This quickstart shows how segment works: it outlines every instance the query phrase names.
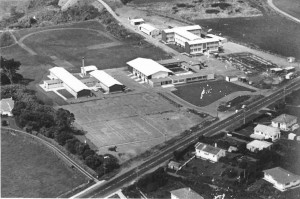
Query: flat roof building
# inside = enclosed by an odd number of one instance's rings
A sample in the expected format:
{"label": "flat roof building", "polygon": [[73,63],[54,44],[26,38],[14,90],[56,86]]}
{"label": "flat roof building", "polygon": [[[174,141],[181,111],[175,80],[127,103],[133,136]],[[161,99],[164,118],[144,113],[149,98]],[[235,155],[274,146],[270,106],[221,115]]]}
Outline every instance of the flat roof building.
{"label": "flat roof building", "polygon": [[50,69],[49,68],[51,80],[52,79],[58,79],[62,81],[63,85],[63,87],[67,90],[76,98],[86,96],[90,96],[91,94],[91,92],[89,88],[83,83],[62,67],[54,67]]}
{"label": "flat roof building", "polygon": [[13,116],[12,111],[12,110],[14,107],[14,100],[11,98],[13,97],[9,98],[1,99],[0,104],[1,109],[0,111],[1,115]]}
{"label": "flat roof building", "polygon": [[159,29],[158,29],[153,26],[152,25],[143,23],[144,24],[139,25],[139,30],[140,30],[146,34],[152,36],[160,35],[159,34]]}
{"label": "flat roof building", "polygon": [[100,70],[96,70],[92,72],[91,71],[90,75],[99,81],[97,82],[96,87],[97,85],[97,84],[103,89],[107,92],[114,92],[123,91],[125,86],[114,78],[108,74],[104,71]]}

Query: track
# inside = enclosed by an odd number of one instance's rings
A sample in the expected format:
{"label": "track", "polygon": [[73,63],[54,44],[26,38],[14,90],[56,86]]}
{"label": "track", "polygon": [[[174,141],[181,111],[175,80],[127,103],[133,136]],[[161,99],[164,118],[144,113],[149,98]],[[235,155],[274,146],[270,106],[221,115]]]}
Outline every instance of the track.
{"label": "track", "polygon": [[125,185],[133,181],[139,176],[144,174],[150,170],[163,163],[172,157],[175,150],[179,150],[197,141],[200,134],[201,135],[212,135],[228,127],[238,123],[243,122],[243,120],[259,110],[263,107],[265,107],[281,99],[287,94],[291,93],[292,91],[300,88],[300,84],[299,77],[292,82],[288,85],[275,91],[274,93],[251,104],[243,111],[241,111],[231,116],[226,119],[219,122],[211,125],[193,134],[190,134],[186,136],[161,152],[151,157],[141,165],[127,172],[120,176],[113,179],[102,185],[96,189],[90,192],[85,193],[80,196],[81,198],[94,197],[101,198],[106,196],[116,190],[121,188]]}
{"label": "track", "polygon": [[27,135],[33,137],[33,138],[38,140],[44,144],[52,150],[53,150],[69,163],[69,164],[74,166],[76,168],[83,174],[90,179],[95,180],[93,181],[98,182],[98,179],[94,177],[69,157],[63,152],[55,146],[52,144],[38,137],[28,133],[24,131],[16,130],[11,128],[1,127],[1,129],[4,129],[10,131],[26,134]]}

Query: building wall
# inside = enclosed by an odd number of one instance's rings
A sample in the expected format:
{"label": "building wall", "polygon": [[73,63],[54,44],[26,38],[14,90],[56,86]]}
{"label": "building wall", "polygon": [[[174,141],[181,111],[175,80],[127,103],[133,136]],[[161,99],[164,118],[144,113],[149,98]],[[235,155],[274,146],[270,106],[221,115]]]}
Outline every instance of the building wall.
{"label": "building wall", "polygon": [[254,134],[263,135],[264,137],[264,139],[268,139],[271,138],[272,140],[273,141],[274,141],[280,138],[280,133],[275,135],[276,136],[271,136],[268,134],[264,132],[261,132],[256,130],[255,129]]}
{"label": "building wall", "polygon": [[272,121],[272,126],[275,127],[280,128],[282,130],[289,130],[289,128],[293,126],[293,125],[297,123],[297,119],[295,119],[287,123],[279,123]]}
{"label": "building wall", "polygon": [[91,95],[91,91],[89,90],[86,89],[82,90],[77,93],[77,97],[86,97]]}
{"label": "building wall", "polygon": [[63,87],[63,83],[62,82],[58,83],[47,83],[45,80],[44,82],[44,88],[49,89],[58,88]]}
{"label": "building wall", "polygon": [[216,155],[211,154],[200,150],[196,149],[196,157],[200,157],[206,159],[216,162],[218,161],[219,157]]}
{"label": "building wall", "polygon": [[158,72],[152,75],[152,77],[153,79],[162,78],[168,77],[169,73],[168,75],[168,72],[167,72],[162,71]]}
{"label": "building wall", "polygon": [[181,199],[179,198],[173,194],[171,192],[171,199]]}
{"label": "building wall", "polygon": [[14,115],[10,112],[6,111],[1,111],[1,115],[13,116]]}
{"label": "building wall", "polygon": [[124,87],[125,86],[116,84],[110,87],[109,88],[109,92],[117,92],[125,90],[124,89]]}
{"label": "building wall", "polygon": [[68,91],[76,98],[77,98],[77,92],[74,91],[74,90],[64,83],[63,84],[64,88]]}

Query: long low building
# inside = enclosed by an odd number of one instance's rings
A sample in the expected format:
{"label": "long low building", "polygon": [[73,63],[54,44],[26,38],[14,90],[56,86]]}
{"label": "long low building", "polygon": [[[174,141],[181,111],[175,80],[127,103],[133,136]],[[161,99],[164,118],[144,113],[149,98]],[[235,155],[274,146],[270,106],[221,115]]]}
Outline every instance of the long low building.
{"label": "long low building", "polygon": [[166,29],[162,31],[162,41],[166,43],[173,43],[180,46],[184,48],[185,52],[189,54],[194,55],[202,54],[206,52],[218,52],[219,48],[222,44],[223,43],[227,41],[226,39],[212,34],[205,34],[201,27],[199,25],[195,25],[193,26],[177,27],[170,29]]}
{"label": "long low building", "polygon": [[54,67],[50,69],[49,68],[50,74],[50,76],[49,76],[51,80],[45,80],[44,82],[44,86],[46,89],[57,88],[62,87],[69,91],[75,98],[86,96],[90,96],[91,95],[91,91],[90,90],[85,84],[75,77],[70,73],[68,71],[61,67]]}
{"label": "long low building", "polygon": [[93,77],[97,80],[96,85],[97,86],[99,86],[107,92],[109,93],[111,92],[115,92],[124,91],[125,86],[114,78],[108,74],[104,71],[100,70],[96,70],[90,73],[91,77]]}
{"label": "long low building", "polygon": [[139,26],[139,30],[140,30],[146,34],[152,36],[154,36],[159,35],[159,31],[160,33],[159,29],[158,29],[153,26],[149,24],[144,23],[140,25]]}

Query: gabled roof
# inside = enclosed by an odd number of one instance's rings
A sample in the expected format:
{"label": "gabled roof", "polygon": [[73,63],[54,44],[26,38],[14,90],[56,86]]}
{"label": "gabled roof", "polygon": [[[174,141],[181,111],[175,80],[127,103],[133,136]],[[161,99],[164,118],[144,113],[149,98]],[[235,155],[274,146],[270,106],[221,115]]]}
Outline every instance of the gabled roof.
{"label": "gabled roof", "polygon": [[151,59],[141,58],[137,58],[131,61],[127,62],[128,65],[134,68],[142,73],[147,76],[153,75],[154,74],[158,72],[165,72],[172,73],[172,71],[166,68],[160,64]]}
{"label": "gabled roof", "polygon": [[247,146],[251,146],[257,148],[267,148],[272,145],[272,143],[265,141],[253,140],[253,141],[247,144]]}
{"label": "gabled roof", "polygon": [[113,86],[114,85],[124,85],[118,81],[104,71],[102,70],[96,70],[92,72],[89,74],[98,80],[105,85],[109,87]]}
{"label": "gabled roof", "polygon": [[270,169],[262,171],[266,174],[272,176],[272,178],[276,181],[281,184],[284,184],[295,181],[300,180],[300,176],[299,176],[288,171],[280,167],[277,167]]}
{"label": "gabled roof", "polygon": [[80,68],[84,68],[85,71],[90,71],[97,70],[97,67],[95,65],[91,65],[89,66],[85,66]]}
{"label": "gabled roof", "polygon": [[280,130],[278,128],[264,125],[260,124],[259,124],[253,129],[256,131],[262,132],[271,136],[276,136],[274,135],[280,134]]}
{"label": "gabled roof", "polygon": [[62,81],[73,90],[76,92],[78,92],[85,89],[88,90],[90,89],[83,83],[78,79],[75,77],[70,73],[68,71],[61,67],[54,67],[48,70],[52,73]]}
{"label": "gabled roof", "polygon": [[184,199],[204,199],[203,197],[194,191],[190,188],[182,188],[180,189],[175,190],[171,191],[170,191],[173,196],[174,194],[177,198]]}
{"label": "gabled roof", "polygon": [[140,18],[136,18],[138,19],[130,19],[131,22],[144,22],[144,19]]}
{"label": "gabled roof", "polygon": [[153,26],[149,24],[142,24],[138,27],[143,27],[145,29],[149,31],[157,30],[158,29]]}
{"label": "gabled roof", "polygon": [[4,98],[6,99],[2,99],[0,102],[1,112],[11,112],[14,107],[14,100],[11,98]]}
{"label": "gabled roof", "polygon": [[222,149],[215,147],[214,147],[210,145],[199,142],[195,145],[196,149],[197,149],[201,151],[202,151],[215,155],[217,155]]}
{"label": "gabled roof", "polygon": [[278,123],[288,123],[298,118],[295,116],[290,115],[286,114],[283,114],[273,119],[272,121]]}

